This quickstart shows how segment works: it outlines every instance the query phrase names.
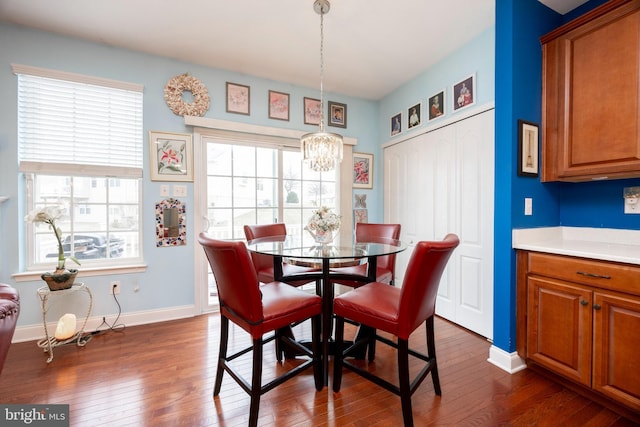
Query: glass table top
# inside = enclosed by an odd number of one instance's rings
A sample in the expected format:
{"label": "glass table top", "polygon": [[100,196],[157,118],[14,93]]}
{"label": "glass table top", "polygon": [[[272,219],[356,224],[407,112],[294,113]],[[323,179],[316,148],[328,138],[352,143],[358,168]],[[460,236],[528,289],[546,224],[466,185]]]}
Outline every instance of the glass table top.
{"label": "glass table top", "polygon": [[289,258],[312,259],[354,259],[367,257],[388,255],[400,252],[406,249],[407,245],[398,240],[387,239],[383,239],[373,242],[348,242],[347,244],[339,242],[323,245],[319,244],[308,246],[303,245],[299,238],[291,236],[275,236],[271,237],[256,239],[247,242],[248,251],[267,255],[280,256]]}

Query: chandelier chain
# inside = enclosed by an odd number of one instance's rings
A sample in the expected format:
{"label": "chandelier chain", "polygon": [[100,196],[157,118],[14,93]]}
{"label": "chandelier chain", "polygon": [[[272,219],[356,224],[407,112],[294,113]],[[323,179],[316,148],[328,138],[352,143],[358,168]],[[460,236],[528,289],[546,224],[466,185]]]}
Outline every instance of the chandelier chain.
{"label": "chandelier chain", "polygon": [[324,49],[324,31],[323,25],[324,9],[322,9],[320,13],[320,106],[321,110],[320,117],[320,130],[324,132],[324,125],[325,127],[324,118],[324,113],[323,85],[324,67],[324,57],[323,53]]}

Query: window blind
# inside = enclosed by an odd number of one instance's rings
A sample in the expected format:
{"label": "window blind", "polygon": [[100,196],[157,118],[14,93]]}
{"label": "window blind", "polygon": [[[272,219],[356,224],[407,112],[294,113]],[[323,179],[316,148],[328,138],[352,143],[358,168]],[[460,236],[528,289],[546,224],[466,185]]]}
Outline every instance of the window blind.
{"label": "window blind", "polygon": [[125,175],[142,175],[143,157],[142,105],[143,95],[141,91],[99,85],[27,74],[18,74],[18,139],[21,170],[30,169],[39,164],[38,168],[42,173],[50,164],[53,169],[63,163],[67,168],[76,169],[75,165],[91,165],[123,168],[130,171]]}

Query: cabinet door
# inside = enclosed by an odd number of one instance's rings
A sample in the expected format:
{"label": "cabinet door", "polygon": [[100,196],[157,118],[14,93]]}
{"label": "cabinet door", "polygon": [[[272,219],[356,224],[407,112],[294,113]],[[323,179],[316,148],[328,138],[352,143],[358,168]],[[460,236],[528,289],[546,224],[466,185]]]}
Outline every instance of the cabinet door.
{"label": "cabinet door", "polygon": [[576,181],[599,177],[606,178],[640,176],[640,133],[638,127],[640,112],[640,85],[638,65],[640,61],[640,17],[639,2],[635,1],[584,24],[548,43],[543,47],[544,65],[543,137],[544,147],[543,180],[561,180]]}
{"label": "cabinet door", "polygon": [[533,361],[552,370],[557,373],[587,386],[591,385],[592,308],[592,292],[580,286],[551,279],[532,276],[528,277],[527,338],[527,357]]}
{"label": "cabinet door", "polygon": [[640,358],[638,354],[640,350],[640,298],[622,294],[604,293],[595,292],[594,297],[594,351],[593,388],[610,397],[640,412]]}

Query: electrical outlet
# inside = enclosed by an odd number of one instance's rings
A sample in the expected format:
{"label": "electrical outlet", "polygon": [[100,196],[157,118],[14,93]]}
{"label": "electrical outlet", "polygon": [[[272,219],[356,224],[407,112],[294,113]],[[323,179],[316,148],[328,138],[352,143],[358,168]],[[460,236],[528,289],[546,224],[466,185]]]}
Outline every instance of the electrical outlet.
{"label": "electrical outlet", "polygon": [[120,281],[112,281],[110,284],[110,292],[113,296],[114,295],[120,294],[120,285],[121,287]]}

